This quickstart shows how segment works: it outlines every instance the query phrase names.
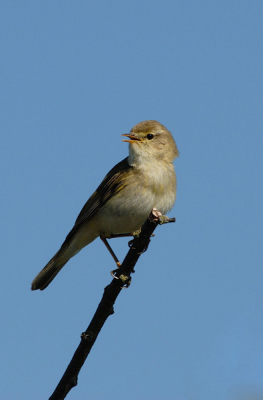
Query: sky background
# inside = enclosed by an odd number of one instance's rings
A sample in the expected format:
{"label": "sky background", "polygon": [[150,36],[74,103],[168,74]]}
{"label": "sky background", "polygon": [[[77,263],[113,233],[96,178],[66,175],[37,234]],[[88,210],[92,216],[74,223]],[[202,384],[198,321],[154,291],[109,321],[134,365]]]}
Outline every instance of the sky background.
{"label": "sky background", "polygon": [[[176,218],[176,223],[157,228],[148,251],[139,259],[130,289],[121,292],[115,306],[115,314],[108,319],[80,373],[78,386],[71,391],[66,399],[131,400],[248,400],[263,399],[263,248],[262,243],[263,101],[263,1],[206,1],[143,0],[125,1],[8,1],[0,3],[0,68],[1,136],[0,157],[1,179],[1,281],[0,285],[1,319],[0,340],[1,344],[0,399],[46,400],[56,387],[99,303],[105,286],[111,281],[110,271],[115,265],[100,240],[96,240],[70,261],[45,291],[31,292],[30,286],[33,279],[59,248],[85,202],[111,167],[128,155],[128,144],[121,141],[121,136],[142,120],[156,119],[172,131],[181,155],[175,162],[178,179],[177,202],[169,215]],[[110,242],[122,260],[128,250],[126,238]]]}

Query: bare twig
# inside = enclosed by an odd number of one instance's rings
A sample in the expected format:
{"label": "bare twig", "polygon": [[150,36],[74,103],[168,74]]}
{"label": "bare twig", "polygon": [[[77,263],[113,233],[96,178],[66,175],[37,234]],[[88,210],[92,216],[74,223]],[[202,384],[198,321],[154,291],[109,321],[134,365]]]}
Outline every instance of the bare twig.
{"label": "bare twig", "polygon": [[143,252],[147,250],[150,241],[150,237],[158,224],[161,224],[171,222],[175,222],[175,218],[169,218],[166,216],[160,215],[153,212],[145,222],[139,235],[134,237],[134,238],[129,244],[130,248],[121,266],[118,270],[113,271],[114,277],[112,281],[104,290],[104,294],[92,319],[88,327],[85,332],[81,334],[81,341],[72,358],[65,372],[49,400],[60,400],[64,399],[72,388],[77,385],[78,375],[97,337],[107,318],[115,312],[113,307],[117,297],[123,287],[128,287],[131,279],[130,276],[138,259]]}

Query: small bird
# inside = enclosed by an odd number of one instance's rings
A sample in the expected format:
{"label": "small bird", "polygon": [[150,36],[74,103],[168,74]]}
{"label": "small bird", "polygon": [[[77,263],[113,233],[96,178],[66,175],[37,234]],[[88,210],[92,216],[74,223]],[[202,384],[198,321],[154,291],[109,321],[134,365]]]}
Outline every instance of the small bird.
{"label": "small bird", "polygon": [[60,249],[35,278],[32,283],[32,290],[38,289],[42,290],[46,288],[66,263],[84,247],[100,237],[110,251],[119,267],[120,264],[107,242],[107,238],[127,236],[139,230],[154,207],[163,214],[167,213],[173,207],[176,197],[176,176],[173,161],[179,154],[176,144],[170,132],[161,124],[154,120],[148,120],[139,123],[132,128],[129,134],[121,135],[129,138],[122,141],[129,142],[129,156],[120,162],[112,168],[85,204],[77,218],[74,226],[67,236]]}

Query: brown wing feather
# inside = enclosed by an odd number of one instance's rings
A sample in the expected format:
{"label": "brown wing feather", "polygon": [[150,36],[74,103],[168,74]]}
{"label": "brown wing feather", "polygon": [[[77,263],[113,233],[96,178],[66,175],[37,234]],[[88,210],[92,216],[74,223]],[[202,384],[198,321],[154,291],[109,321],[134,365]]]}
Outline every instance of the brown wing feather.
{"label": "brown wing feather", "polygon": [[121,186],[123,186],[123,182],[122,177],[123,173],[128,172],[132,167],[128,163],[128,158],[126,158],[113,167],[108,173],[99,186],[84,205],[77,218],[75,224],[73,228],[74,230],[81,224],[86,221],[102,206],[106,202],[108,198],[116,194]]}

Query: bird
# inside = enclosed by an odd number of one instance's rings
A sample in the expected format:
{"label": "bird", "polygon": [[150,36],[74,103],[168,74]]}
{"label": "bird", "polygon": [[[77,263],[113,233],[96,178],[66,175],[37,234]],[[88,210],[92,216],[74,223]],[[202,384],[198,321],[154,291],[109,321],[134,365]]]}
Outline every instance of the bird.
{"label": "bird", "polygon": [[154,120],[146,120],[135,125],[128,134],[123,134],[123,141],[129,143],[129,155],[112,168],[95,191],[87,201],[80,212],[72,229],[58,251],[34,279],[31,286],[32,290],[42,290],[46,288],[66,263],[83,248],[99,237],[106,245],[115,259],[118,267],[120,264],[107,242],[108,238],[131,235],[140,229],[153,208],[164,214],[171,210],[175,203],[177,180],[173,162],[179,154],[176,143],[170,131],[162,124]]}

